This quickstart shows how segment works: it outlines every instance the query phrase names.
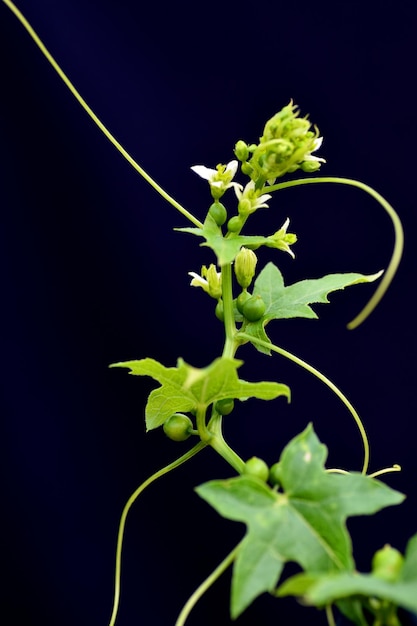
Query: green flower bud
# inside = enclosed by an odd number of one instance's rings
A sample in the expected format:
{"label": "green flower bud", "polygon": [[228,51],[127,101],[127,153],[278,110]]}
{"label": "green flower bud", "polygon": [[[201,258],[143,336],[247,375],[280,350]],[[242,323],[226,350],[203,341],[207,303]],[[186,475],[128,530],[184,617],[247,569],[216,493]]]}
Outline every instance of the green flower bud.
{"label": "green flower bud", "polygon": [[246,175],[251,176],[254,171],[253,167],[248,163],[250,162],[243,162],[241,168],[242,173]]}
{"label": "green flower bud", "polygon": [[235,147],[234,152],[237,158],[241,161],[245,161],[249,158],[249,153],[248,146],[244,141],[240,140],[236,143]]}
{"label": "green flower bud", "polygon": [[243,289],[247,289],[251,283],[255,273],[257,261],[257,257],[255,253],[247,248],[242,247],[235,259],[234,268],[236,278],[239,284]]}

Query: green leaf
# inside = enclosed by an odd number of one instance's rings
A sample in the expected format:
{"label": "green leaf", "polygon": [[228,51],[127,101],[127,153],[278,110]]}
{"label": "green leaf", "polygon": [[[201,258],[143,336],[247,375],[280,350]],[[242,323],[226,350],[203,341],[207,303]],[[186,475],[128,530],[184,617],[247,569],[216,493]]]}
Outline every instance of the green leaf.
{"label": "green leaf", "polygon": [[251,236],[233,235],[227,238],[224,237],[221,228],[216,223],[212,217],[208,214],[204,223],[204,228],[198,228],[190,227],[174,229],[180,232],[190,233],[204,238],[206,242],[200,245],[210,247],[215,253],[217,257],[217,264],[221,266],[232,262],[240,250],[242,246],[254,245],[258,246],[264,244],[269,243],[269,239],[262,236]]}
{"label": "green leaf", "polygon": [[267,400],[273,399],[283,395],[290,399],[290,391],[286,385],[274,382],[267,382],[251,383],[238,379],[237,370],[243,362],[235,359],[221,357],[205,368],[195,368],[185,363],[182,359],[178,360],[177,367],[169,368],[150,358],[113,364],[109,367],[118,367],[129,368],[132,375],[144,375],[152,377],[162,385],[151,392],[145,410],[147,430],[152,430],[162,425],[173,413],[204,409],[218,400],[229,398],[246,399],[250,397]]}
{"label": "green leaf", "polygon": [[[302,596],[305,602],[319,607],[342,600],[356,601],[359,595],[364,600],[372,597],[388,601],[407,610],[417,613],[417,533],[410,540],[407,546],[403,568],[397,581],[389,582],[371,574],[360,574],[356,572],[345,572],[326,574],[321,573],[311,574],[299,574],[290,578],[281,585],[277,591],[277,595],[281,597],[291,595]],[[345,602],[345,607],[350,605]]]}
{"label": "green leaf", "polygon": [[[368,276],[356,273],[340,274],[333,274],[317,279],[304,280],[285,287],[281,271],[272,263],[268,263],[260,273],[254,284],[253,294],[261,296],[266,305],[266,310],[264,315],[259,321],[247,324],[244,328],[244,332],[256,338],[270,342],[265,332],[265,325],[274,319],[301,317],[314,319],[318,317],[310,305],[316,303],[329,303],[328,294],[356,284],[372,282],[379,278],[382,272]],[[269,354],[268,349],[259,347],[255,344],[259,351]]]}
{"label": "green leaf", "polygon": [[378,481],[361,474],[350,474],[344,475],[325,472],[324,465],[327,455],[327,448],[320,443],[310,424],[303,432],[292,440],[283,451],[280,459],[282,492],[278,492],[256,479],[243,475],[237,478],[209,482],[197,488],[197,493],[217,510],[225,518],[246,523],[247,532],[235,561],[232,583],[231,614],[234,619],[262,592],[274,590],[286,561],[296,561],[306,571],[311,572],[353,569],[350,538],[345,523],[347,517],[357,515],[372,514],[386,506],[400,503],[404,496]]}

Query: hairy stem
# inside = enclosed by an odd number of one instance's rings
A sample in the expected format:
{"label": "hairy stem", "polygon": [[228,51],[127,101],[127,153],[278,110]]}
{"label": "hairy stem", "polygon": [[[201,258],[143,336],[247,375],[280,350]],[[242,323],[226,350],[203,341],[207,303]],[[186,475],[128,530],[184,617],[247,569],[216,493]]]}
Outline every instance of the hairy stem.
{"label": "hairy stem", "polygon": [[210,587],[233,562],[236,557],[239,548],[241,544],[241,541],[227,556],[218,566],[201,584],[190,597],[184,606],[174,626],[184,626],[185,623],[191,611],[198,601]]}
{"label": "hairy stem", "polygon": [[126,503],[120,519],[117,540],[115,571],[115,580],[114,597],[112,614],[110,619],[109,626],[114,626],[116,620],[120,598],[121,559],[123,538],[127,516],[132,506],[140,494],[152,483],[159,478],[186,462],[194,456],[207,445],[203,442],[199,442],[196,446],[174,461],[156,472],[142,483],[132,494]]}
{"label": "hairy stem", "polygon": [[11,0],[2,0],[14,14],[21,23],[40,50],[76,99],[95,124],[119,152],[140,175],[168,202],[197,227],[202,228],[203,224],[193,215],[168,194],[133,158],[117,140],[96,115],[83,98],[70,80],[47,49],[37,34],[23,15],[17,8]]}
{"label": "hairy stem", "polygon": [[360,312],[347,326],[350,330],[359,326],[371,313],[375,309],[387,290],[395,274],[402,256],[404,237],[402,225],[398,215],[391,205],[387,201],[387,200],[372,188],[364,183],[351,179],[335,177],[318,177],[301,179],[285,182],[265,187],[262,191],[269,192],[306,184],[327,183],[343,184],[361,189],[377,200],[387,213],[391,220],[394,228],[395,240],[393,252],[387,269],[382,279],[372,297]]}
{"label": "hairy stem", "polygon": [[253,343],[269,349],[278,353],[299,365],[314,375],[332,390],[339,398],[347,408],[353,417],[359,429],[363,444],[364,450],[364,457],[362,473],[366,474],[369,464],[369,444],[365,429],[361,420],[356,410],[340,389],[318,370],[300,358],[280,347],[243,333],[239,333],[239,337],[245,340],[251,341]]}

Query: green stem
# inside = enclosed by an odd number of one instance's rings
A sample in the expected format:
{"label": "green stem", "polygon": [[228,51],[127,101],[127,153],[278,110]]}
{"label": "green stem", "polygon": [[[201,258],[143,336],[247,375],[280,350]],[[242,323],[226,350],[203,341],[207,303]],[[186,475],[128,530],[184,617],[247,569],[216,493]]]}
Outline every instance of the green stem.
{"label": "green stem", "polygon": [[203,228],[203,224],[194,216],[173,198],[150,177],[146,172],[133,158],[116,139],[96,115],[79,93],[68,77],[61,68],[47,49],[37,34],[23,15],[17,8],[11,0],[2,0],[14,14],[26,30],[35,43],[75,98],[92,120],[111,143],[128,162],[158,193],[184,216],[195,225],[200,228]]}
{"label": "green stem", "polygon": [[211,440],[213,436],[207,426],[206,421],[206,409],[198,408],[196,414],[196,424],[198,432],[200,438],[206,445],[211,444]]}
{"label": "green stem", "polygon": [[230,262],[229,264],[223,265],[221,269],[222,281],[222,295],[224,311],[225,341],[223,356],[233,358],[237,348],[237,345],[235,341],[236,327],[234,318],[233,303],[232,274],[232,265]]}
{"label": "green stem", "polygon": [[326,615],[328,623],[328,626],[336,626],[336,622],[335,622],[333,613],[332,609],[332,605],[326,605],[325,612],[326,610]]}
{"label": "green stem", "polygon": [[239,333],[239,337],[245,340],[251,341],[253,343],[276,352],[299,365],[314,375],[332,390],[339,398],[351,413],[359,429],[364,448],[364,457],[362,473],[366,474],[369,464],[369,442],[362,422],[356,410],[346,397],[335,384],[330,381],[327,377],[318,370],[298,357],[280,347],[244,333]]}
{"label": "green stem", "polygon": [[231,564],[232,564],[235,559],[241,543],[241,541],[227,556],[218,566],[201,584],[190,597],[184,606],[174,626],[184,626],[185,623],[191,611],[202,596]]}
{"label": "green stem", "polygon": [[120,599],[121,558],[123,538],[127,516],[132,506],[138,497],[151,483],[184,463],[190,459],[207,445],[203,442],[199,442],[196,446],[168,465],[156,472],[146,480],[135,490],[126,503],[120,519],[117,540],[115,571],[115,580],[114,597],[112,614],[110,619],[109,626],[114,626],[116,620]]}
{"label": "green stem", "polygon": [[237,454],[226,442],[222,437],[214,436],[210,441],[210,446],[223,458],[240,474],[242,474],[244,469],[245,464],[243,460]]}
{"label": "green stem", "polygon": [[391,219],[394,228],[395,240],[393,252],[387,269],[379,285],[371,298],[361,311],[347,326],[349,329],[353,329],[360,325],[370,314],[376,307],[387,290],[395,274],[402,256],[404,238],[402,225],[398,215],[391,205],[387,201],[387,200],[372,188],[364,183],[350,179],[335,177],[320,177],[314,178],[299,179],[265,187],[262,191],[268,193],[286,188],[308,184],[323,183],[329,183],[342,184],[358,188],[369,194],[380,203]]}

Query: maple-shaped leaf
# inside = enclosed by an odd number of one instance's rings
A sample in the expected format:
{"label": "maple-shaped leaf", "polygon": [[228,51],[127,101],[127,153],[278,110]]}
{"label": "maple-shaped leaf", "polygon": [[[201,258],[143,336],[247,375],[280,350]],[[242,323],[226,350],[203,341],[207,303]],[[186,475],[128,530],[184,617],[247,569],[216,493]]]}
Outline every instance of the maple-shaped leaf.
{"label": "maple-shaped leaf", "polygon": [[169,368],[150,358],[117,363],[110,366],[127,368],[131,369],[130,374],[142,376],[150,376],[159,382],[161,386],[150,393],[145,411],[147,431],[161,426],[175,412],[186,412],[199,409],[205,409],[211,404],[221,399],[234,398],[243,400],[251,397],[268,400],[283,396],[290,398],[290,390],[286,385],[274,382],[247,382],[238,378],[237,371],[243,362],[233,358],[221,357],[205,368],[195,368],[179,359],[176,367]]}
{"label": "maple-shaped leaf", "polygon": [[417,613],[417,533],[409,540],[405,554],[405,559],[397,579],[392,581],[382,579],[374,574],[361,574],[357,572],[338,572],[330,573],[298,574],[285,581],[277,591],[277,595],[281,597],[291,595],[302,597],[305,603],[321,607],[333,603],[337,603],[339,607],[346,614],[359,626],[367,623],[363,618],[363,613],[354,609],[358,602],[366,604],[369,598],[373,598],[391,603],[398,607]]}
{"label": "maple-shaped leaf", "polygon": [[404,496],[376,480],[360,474],[353,473],[344,475],[326,472],[324,466],[328,449],[320,443],[310,424],[303,432],[292,440],[283,451],[280,460],[280,479],[283,490],[279,492],[254,477],[244,475],[228,480],[211,481],[197,488],[197,493],[208,502],[225,518],[246,523],[247,533],[238,551],[233,572],[231,602],[231,614],[234,619],[261,593],[274,590],[286,561],[296,561],[305,571],[313,571],[352,570],[354,565],[351,553],[351,541],[345,522],[348,516],[372,514],[384,507],[400,503]]}
{"label": "maple-shaped leaf", "polygon": [[227,238],[223,236],[221,228],[216,223],[209,213],[204,222],[203,228],[188,227],[175,229],[180,232],[190,233],[204,238],[206,242],[200,245],[210,247],[215,253],[217,257],[217,262],[219,266],[232,263],[242,246],[256,245],[257,246],[271,242],[268,238],[261,236],[247,236],[230,234]]}
{"label": "maple-shaped leaf", "polygon": [[[261,296],[266,306],[265,313],[259,321],[249,323],[244,325],[243,332],[264,341],[269,342],[264,328],[271,320],[276,319],[301,317],[314,319],[318,317],[310,305],[317,303],[329,303],[328,295],[333,292],[355,284],[372,282],[381,276],[382,272],[368,276],[357,273],[331,274],[318,279],[309,279],[300,281],[285,287],[281,272],[271,261],[261,271],[254,284],[253,294]],[[259,351],[269,354],[269,350],[254,343]]]}

